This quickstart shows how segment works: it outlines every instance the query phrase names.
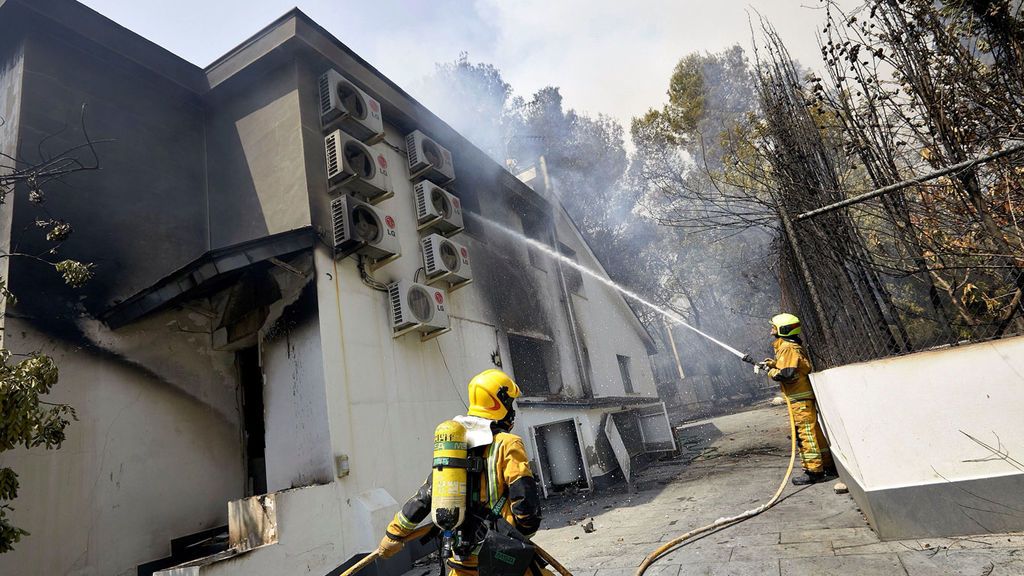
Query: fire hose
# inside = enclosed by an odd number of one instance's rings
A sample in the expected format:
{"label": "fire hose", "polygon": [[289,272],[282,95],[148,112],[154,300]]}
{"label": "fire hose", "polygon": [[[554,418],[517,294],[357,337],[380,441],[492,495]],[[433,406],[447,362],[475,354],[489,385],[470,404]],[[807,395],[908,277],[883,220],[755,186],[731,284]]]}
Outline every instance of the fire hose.
{"label": "fire hose", "polygon": [[[343,576],[352,576],[377,560],[379,556],[379,551],[374,551],[349,568],[340,575]],[[567,569],[547,552],[535,544],[536,554],[555,569],[562,576],[573,576]],[[434,527],[431,523],[414,530],[403,541],[407,543],[426,536]]]}
{"label": "fire hose", "polygon": [[778,501],[788,482],[794,467],[797,450],[797,444],[793,414],[790,399],[784,394],[790,421],[791,439],[791,452],[788,468],[777,490],[770,500],[758,507],[730,517],[723,517],[708,525],[694,529],[666,543],[650,553],[640,565],[634,575],[641,576],[655,562],[674,549],[695,537],[723,527],[727,527],[758,515],[774,506]]}

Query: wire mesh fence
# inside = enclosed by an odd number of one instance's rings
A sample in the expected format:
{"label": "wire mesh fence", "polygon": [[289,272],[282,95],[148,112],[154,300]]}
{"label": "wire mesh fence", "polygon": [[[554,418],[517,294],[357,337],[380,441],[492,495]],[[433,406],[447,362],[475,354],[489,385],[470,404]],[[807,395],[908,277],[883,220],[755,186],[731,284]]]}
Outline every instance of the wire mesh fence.
{"label": "wire mesh fence", "polygon": [[786,207],[797,244],[781,246],[781,276],[785,303],[803,312],[809,333],[817,338],[810,346],[819,366],[826,367],[936,348],[1024,334],[1024,238],[1020,226],[1024,217],[1024,152],[981,163],[837,210],[798,220],[797,214],[815,208],[811,195],[793,196]]}
{"label": "wire mesh fence", "polygon": [[970,3],[869,0],[865,11],[845,12],[833,1],[824,0],[827,23],[819,40],[825,65],[822,74],[805,74],[794,63],[777,33],[768,26],[757,56],[757,84],[763,122],[756,127],[758,161],[748,163],[779,218],[779,269],[785,305],[803,315],[810,350],[818,368],[1024,334],[1024,116],[1021,56],[1024,52],[1024,21],[1003,3],[994,13]]}

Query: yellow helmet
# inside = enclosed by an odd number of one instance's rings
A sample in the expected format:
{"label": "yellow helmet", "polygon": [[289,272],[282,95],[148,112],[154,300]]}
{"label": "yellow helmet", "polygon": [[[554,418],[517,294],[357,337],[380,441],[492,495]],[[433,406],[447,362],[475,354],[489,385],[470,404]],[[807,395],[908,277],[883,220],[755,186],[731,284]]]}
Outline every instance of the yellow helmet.
{"label": "yellow helmet", "polygon": [[801,327],[799,318],[793,314],[787,313],[782,313],[775,316],[770,320],[773,327],[773,333],[781,337],[795,336],[801,334]]}
{"label": "yellow helmet", "polygon": [[520,396],[520,389],[508,375],[497,369],[488,369],[474,376],[469,383],[468,388],[469,406],[468,415],[480,417],[496,421],[501,421],[514,412],[512,405],[514,400]]}

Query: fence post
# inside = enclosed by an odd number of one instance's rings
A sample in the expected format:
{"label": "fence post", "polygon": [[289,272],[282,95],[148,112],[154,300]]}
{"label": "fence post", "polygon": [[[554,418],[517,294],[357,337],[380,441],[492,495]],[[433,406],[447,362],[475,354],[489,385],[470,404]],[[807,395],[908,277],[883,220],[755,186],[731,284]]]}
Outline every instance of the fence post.
{"label": "fence post", "polygon": [[811,298],[813,310],[818,325],[829,350],[834,361],[839,360],[835,346],[837,341],[824,309],[820,296],[801,248],[792,222],[788,214],[780,202],[776,199],[776,208],[781,220],[788,244],[789,244]]}

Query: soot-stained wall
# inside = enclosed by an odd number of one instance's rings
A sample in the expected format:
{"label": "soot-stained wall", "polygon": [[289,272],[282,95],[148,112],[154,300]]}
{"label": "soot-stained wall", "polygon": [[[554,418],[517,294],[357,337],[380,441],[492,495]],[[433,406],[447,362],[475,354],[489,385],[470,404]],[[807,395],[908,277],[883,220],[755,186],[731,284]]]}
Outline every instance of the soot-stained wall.
{"label": "soot-stained wall", "polygon": [[[41,159],[82,144],[86,138],[81,126],[81,109],[86,106],[85,122],[90,138],[108,141],[95,145],[101,169],[80,172],[46,184],[44,205],[30,203],[26,194],[19,194],[14,202],[12,241],[19,251],[39,255],[54,244],[45,240],[47,229],[35,226],[35,220],[54,218],[67,220],[75,229],[53,259],[71,258],[95,264],[95,278],[81,289],[70,292],[52,268],[27,258],[12,263],[11,286],[20,293],[23,312],[44,311],[51,317],[57,309],[54,297],[81,305],[96,314],[114,301],[127,297],[202,254],[207,248],[205,224],[206,199],[203,150],[203,111],[196,94],[122,56],[69,33],[32,24],[26,29],[25,70],[22,98],[20,153],[29,159]],[[88,149],[82,147],[73,153],[86,166],[95,161]]]}
{"label": "soot-stained wall", "polygon": [[227,83],[208,95],[207,134],[209,185],[209,208],[211,248],[219,248],[310,225],[310,211],[300,113],[298,66],[294,61],[244,81]]}
{"label": "soot-stained wall", "polygon": [[[17,148],[18,128],[20,124],[21,92],[24,58],[21,34],[15,33],[10,24],[0,23],[0,60],[0,154],[10,157],[16,156]],[[6,200],[0,207],[0,250],[6,253],[10,251],[12,215],[12,202]],[[0,278],[8,278],[9,258],[2,258],[0,262]],[[6,299],[1,299],[0,304],[0,327],[2,327],[7,305]],[[3,331],[0,330],[0,344],[4,339]],[[7,164],[1,160],[0,164]]]}

